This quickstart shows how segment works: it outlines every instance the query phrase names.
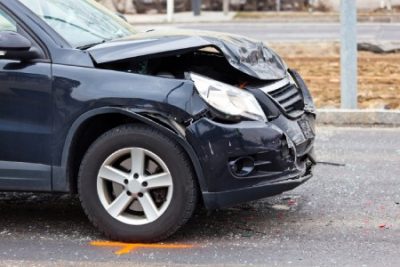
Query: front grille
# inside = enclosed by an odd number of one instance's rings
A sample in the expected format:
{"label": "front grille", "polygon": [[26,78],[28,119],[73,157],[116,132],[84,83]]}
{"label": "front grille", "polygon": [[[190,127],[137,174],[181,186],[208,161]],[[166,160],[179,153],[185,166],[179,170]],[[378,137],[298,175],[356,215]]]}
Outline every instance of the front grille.
{"label": "front grille", "polygon": [[263,92],[273,98],[281,107],[287,114],[294,115],[294,114],[304,110],[304,101],[302,93],[300,89],[293,83],[287,78],[281,80],[263,87],[259,88]]}
{"label": "front grille", "polygon": [[302,94],[300,90],[296,85],[289,83],[283,87],[273,91],[270,91],[269,94],[275,101],[279,103],[284,110],[289,114],[298,111],[302,111],[304,108],[304,100]]}

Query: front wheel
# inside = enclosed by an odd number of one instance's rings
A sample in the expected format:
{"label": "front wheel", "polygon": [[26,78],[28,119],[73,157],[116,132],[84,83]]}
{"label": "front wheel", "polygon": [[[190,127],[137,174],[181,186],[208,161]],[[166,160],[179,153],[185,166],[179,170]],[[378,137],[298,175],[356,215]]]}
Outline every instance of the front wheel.
{"label": "front wheel", "polygon": [[126,242],[155,242],[166,238],[179,229],[191,216],[196,205],[197,197],[197,190],[191,166],[186,155],[178,145],[172,140],[156,130],[142,125],[126,125],[111,130],[96,140],[85,155],[80,168],[78,183],[78,190],[82,205],[88,217],[94,225],[110,239]]}

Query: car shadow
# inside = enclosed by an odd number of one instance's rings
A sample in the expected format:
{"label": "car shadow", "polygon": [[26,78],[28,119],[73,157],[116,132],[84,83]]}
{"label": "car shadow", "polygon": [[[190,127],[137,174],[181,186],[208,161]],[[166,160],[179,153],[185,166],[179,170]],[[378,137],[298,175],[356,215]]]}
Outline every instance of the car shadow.
{"label": "car shadow", "polygon": [[230,239],[234,240],[246,238],[256,238],[258,239],[280,235],[289,229],[288,225],[298,223],[304,215],[298,213],[305,201],[301,195],[290,194],[286,193],[281,195],[219,210],[209,211],[203,208],[195,213],[192,219],[176,234],[170,239],[179,242],[192,241],[201,242],[206,242],[212,240]]}
{"label": "car shadow", "polygon": [[[0,193],[0,209],[1,213],[0,220],[0,238],[47,239],[57,240],[62,239],[85,241],[105,239],[91,224],[86,217],[80,205],[79,199],[75,196],[64,195],[21,193]],[[198,208],[191,220],[167,241],[172,242],[191,242],[195,243],[215,241],[223,239],[256,238],[261,238],[282,234],[288,224],[296,223],[299,215],[298,211],[304,201],[300,195],[285,194],[275,197],[244,204],[220,210],[208,211],[203,208]]]}

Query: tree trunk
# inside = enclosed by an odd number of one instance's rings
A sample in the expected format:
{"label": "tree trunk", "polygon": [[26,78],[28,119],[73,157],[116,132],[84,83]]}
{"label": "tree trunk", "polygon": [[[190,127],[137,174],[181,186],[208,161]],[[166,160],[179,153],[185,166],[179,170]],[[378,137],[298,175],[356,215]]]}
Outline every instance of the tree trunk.
{"label": "tree trunk", "polygon": [[109,9],[114,12],[117,12],[125,14],[134,14],[136,13],[136,9],[134,5],[132,0],[99,0],[99,2]]}
{"label": "tree trunk", "polygon": [[116,6],[114,4],[113,0],[96,0],[107,8],[114,12],[118,11],[116,10]]}

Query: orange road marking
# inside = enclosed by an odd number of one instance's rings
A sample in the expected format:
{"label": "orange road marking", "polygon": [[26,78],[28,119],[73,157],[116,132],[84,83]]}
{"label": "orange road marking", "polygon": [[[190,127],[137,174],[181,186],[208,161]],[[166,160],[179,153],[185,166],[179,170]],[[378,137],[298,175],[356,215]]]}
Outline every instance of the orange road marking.
{"label": "orange road marking", "polygon": [[130,243],[115,242],[103,241],[93,241],[89,243],[93,246],[100,247],[114,247],[121,248],[115,252],[113,252],[117,255],[123,255],[129,253],[138,249],[148,248],[163,249],[184,249],[191,248],[195,247],[193,245],[181,244],[154,244],[134,243],[130,244]]}

